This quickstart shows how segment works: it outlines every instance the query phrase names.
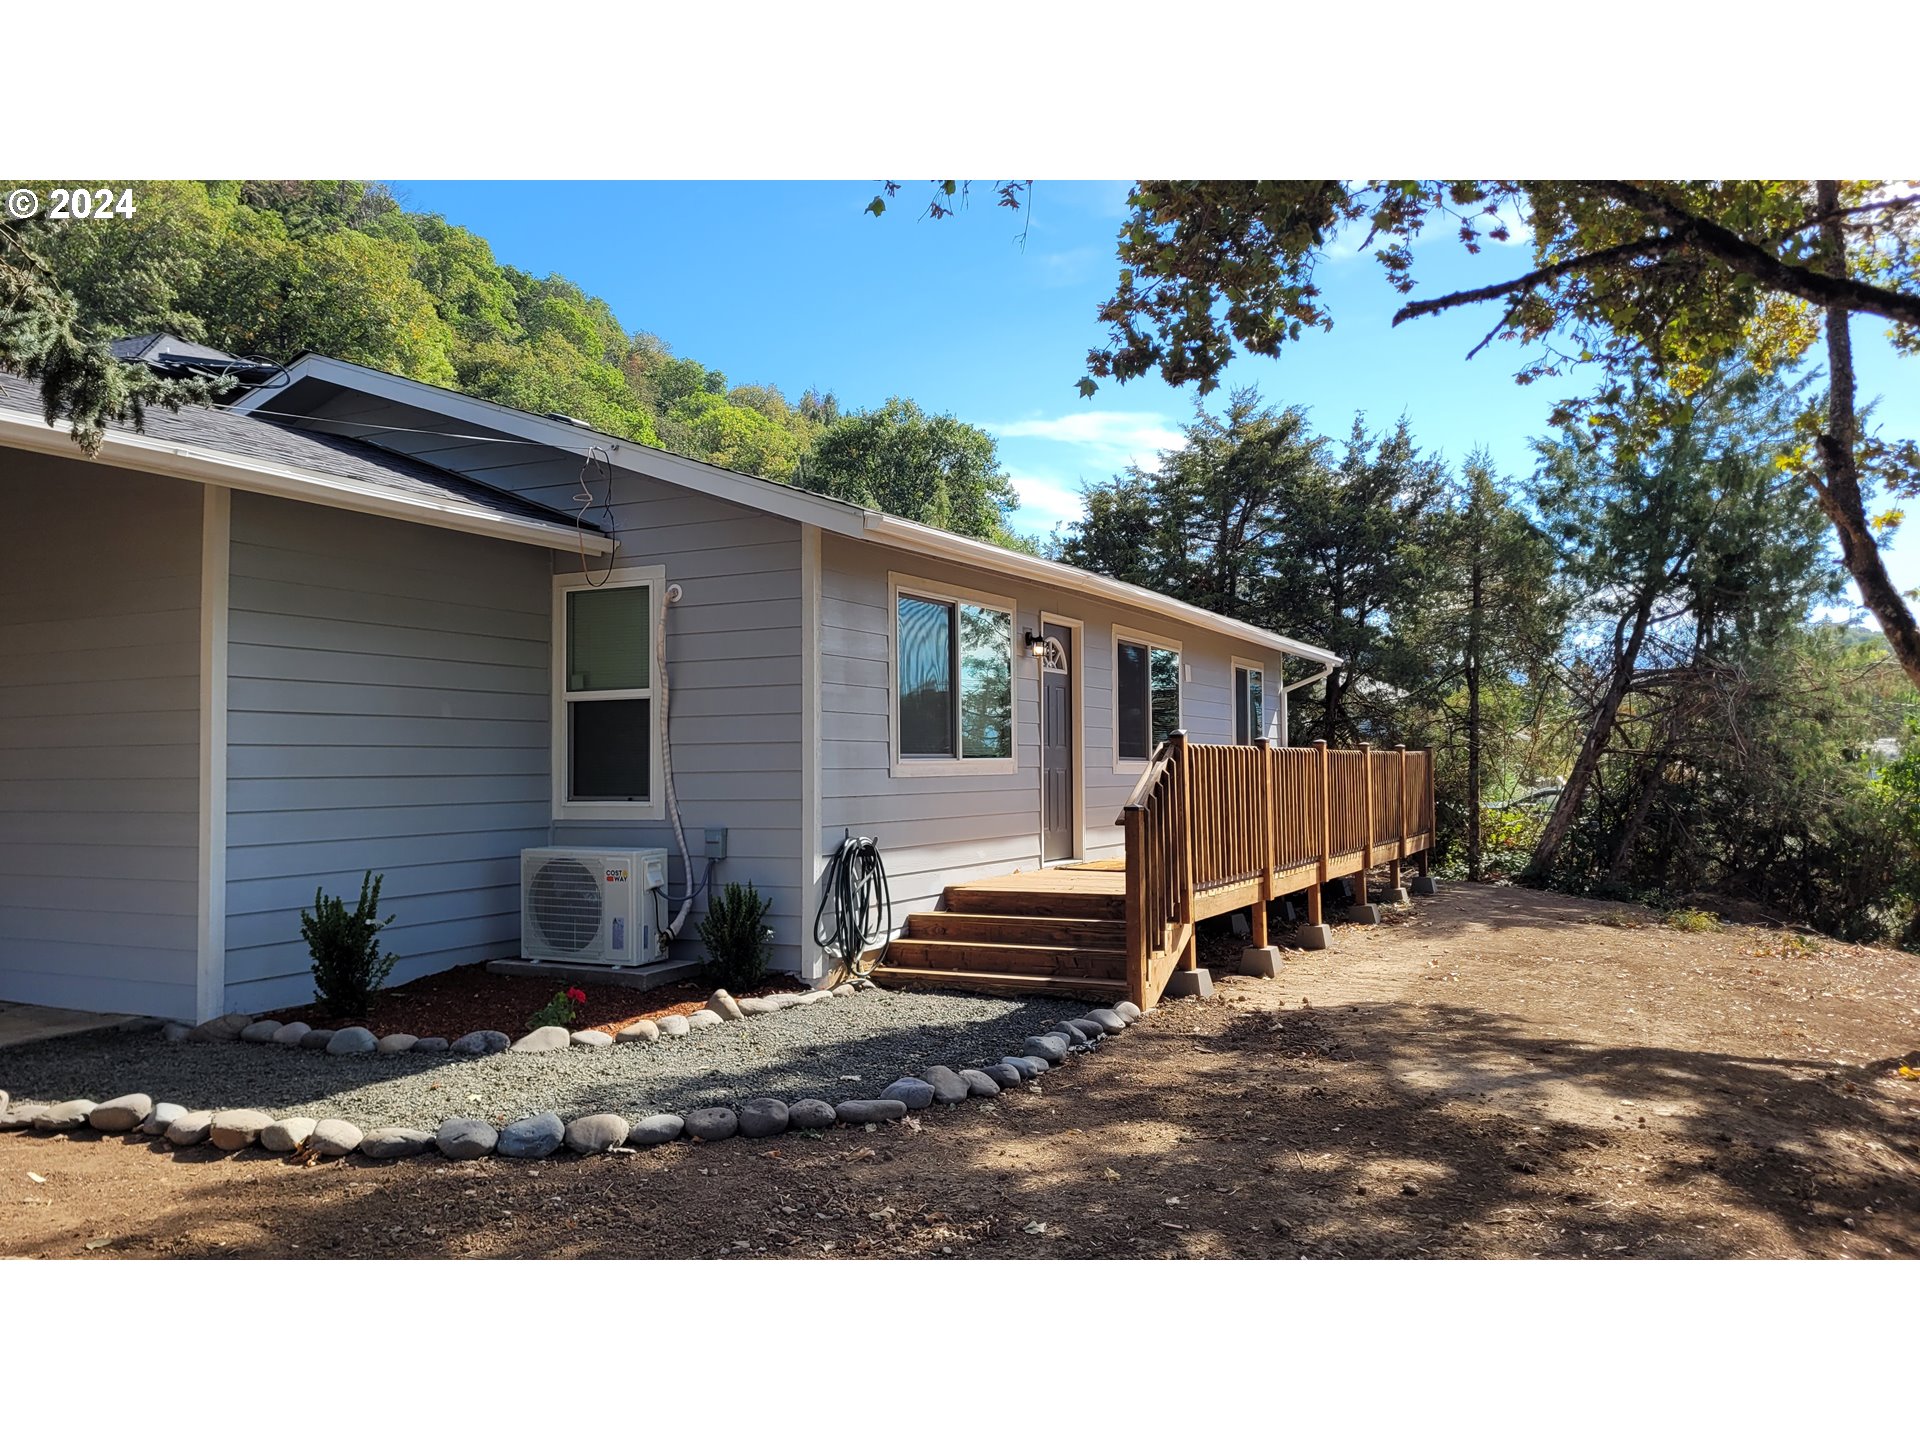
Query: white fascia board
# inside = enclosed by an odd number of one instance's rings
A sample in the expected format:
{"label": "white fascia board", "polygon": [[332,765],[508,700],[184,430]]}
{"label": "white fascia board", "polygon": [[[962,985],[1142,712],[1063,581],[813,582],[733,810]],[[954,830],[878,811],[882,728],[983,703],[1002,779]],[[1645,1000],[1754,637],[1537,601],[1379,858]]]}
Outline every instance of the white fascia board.
{"label": "white fascia board", "polygon": [[[287,368],[291,384],[309,378],[433,413],[460,424],[483,428],[583,458],[597,449],[618,468],[757,510],[851,536],[861,534],[865,512],[857,506],[758,477],[693,460],[637,442],[325,356],[308,355]],[[261,407],[291,386],[252,391],[230,408],[241,414]],[[351,426],[351,419],[329,423]]]}
{"label": "white fascia board", "polygon": [[[120,431],[109,431],[93,462],[187,480],[557,549],[605,555],[613,550],[612,538],[560,524],[504,516],[488,508],[455,500],[408,495],[363,482],[254,458],[236,456]],[[47,425],[43,416],[0,408],[0,446],[86,461],[66,431]]]}
{"label": "white fascia board", "polygon": [[[1066,590],[1094,595],[1152,613],[1169,615],[1235,639],[1333,667],[1343,662],[1332,652],[1207,611],[1138,586],[887,515],[782,484],[681,457],[653,447],[326,356],[308,354],[287,367],[291,382],[312,378],[579,456],[601,449],[620,468],[827,531],[955,561]],[[231,407],[240,413],[260,407],[289,386],[251,392]]]}
{"label": "white fascia board", "polygon": [[1341,658],[1330,652],[1125,582],[894,517],[870,511],[866,513],[867,538],[896,547],[943,558],[1065,590],[1091,595],[1153,614],[1176,617],[1186,623],[1247,643],[1332,667],[1342,663]]}

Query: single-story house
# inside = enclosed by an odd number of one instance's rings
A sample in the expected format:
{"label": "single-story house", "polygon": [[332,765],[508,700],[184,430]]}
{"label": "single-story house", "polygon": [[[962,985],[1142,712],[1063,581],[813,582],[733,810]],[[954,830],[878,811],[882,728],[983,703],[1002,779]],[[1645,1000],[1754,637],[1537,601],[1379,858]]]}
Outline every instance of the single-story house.
{"label": "single-story house", "polygon": [[[948,883],[1122,852],[1116,813],[1167,732],[1223,743],[1285,734],[1288,691],[1337,663],[1328,652],[1108,578],[419,382],[311,353],[216,408],[149,412],[143,431],[115,428],[92,460],[42,417],[36,385],[0,375],[0,999],[194,1019],[305,1002],[313,992],[298,917],[318,889],[355,896],[363,870],[382,872],[395,982],[458,964],[521,954],[521,851],[546,846],[667,849],[672,904],[711,869],[712,885],[749,880],[770,898],[778,968],[816,979],[828,968],[812,929],[827,859],[848,832],[879,840],[898,917],[935,904]],[[151,336],[129,350],[160,363],[179,343]],[[671,953],[699,955],[691,923]]]}

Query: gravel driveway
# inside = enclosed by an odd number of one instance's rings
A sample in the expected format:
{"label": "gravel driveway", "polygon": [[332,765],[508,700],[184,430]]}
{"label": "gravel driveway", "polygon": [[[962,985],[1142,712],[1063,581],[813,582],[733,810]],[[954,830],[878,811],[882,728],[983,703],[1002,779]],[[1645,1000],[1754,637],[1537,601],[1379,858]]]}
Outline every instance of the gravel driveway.
{"label": "gravel driveway", "polygon": [[937,1063],[960,1068],[1019,1053],[1022,1040],[1088,1008],[1084,1001],[873,990],[696,1031],[688,1036],[588,1050],[466,1058],[415,1054],[346,1056],[249,1043],[171,1044],[152,1034],[94,1033],[0,1050],[0,1086],[19,1101],[102,1100],[135,1090],[194,1109],[250,1106],[280,1116],[342,1117],[362,1126],[407,1125],[431,1130],[450,1114],[508,1121],[550,1109],[566,1117],[604,1111],[633,1115],[686,1110],[767,1095],[790,1101],[811,1096],[831,1101],[876,1096],[889,1082]]}

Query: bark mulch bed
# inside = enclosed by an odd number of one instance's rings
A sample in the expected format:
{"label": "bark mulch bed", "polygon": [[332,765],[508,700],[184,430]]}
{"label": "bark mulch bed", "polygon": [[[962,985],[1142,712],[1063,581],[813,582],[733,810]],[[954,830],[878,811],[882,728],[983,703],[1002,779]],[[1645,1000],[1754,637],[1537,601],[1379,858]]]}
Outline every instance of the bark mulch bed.
{"label": "bark mulch bed", "polygon": [[[330,1028],[359,1023],[381,1035],[398,1033],[453,1038],[478,1030],[497,1030],[516,1038],[528,1032],[530,1018],[559,992],[579,983],[552,978],[490,975],[482,962],[432,974],[380,992],[369,1016],[337,1016],[315,1004],[275,1011],[263,1017]],[[644,991],[612,985],[578,984],[588,998],[573,1029],[592,1029],[614,1034],[640,1019],[690,1013],[705,1006],[713,988],[696,982],[672,984]],[[793,976],[775,976],[766,984],[738,992],[739,999],[797,988],[798,982]]]}

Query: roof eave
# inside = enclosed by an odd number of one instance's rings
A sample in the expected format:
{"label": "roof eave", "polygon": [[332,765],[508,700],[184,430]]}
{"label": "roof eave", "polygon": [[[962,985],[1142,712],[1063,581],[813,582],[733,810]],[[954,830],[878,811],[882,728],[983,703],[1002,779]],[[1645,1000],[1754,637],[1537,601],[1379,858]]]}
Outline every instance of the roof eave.
{"label": "roof eave", "polygon": [[[350,479],[247,457],[234,456],[129,432],[109,431],[92,462],[238,490],[270,495],[551,548],[607,555],[615,548],[611,537],[567,526],[507,516],[475,504],[408,495]],[[85,461],[65,430],[48,425],[41,415],[0,408],[0,446]]]}
{"label": "roof eave", "polygon": [[902,549],[1015,574],[1041,584],[1083,593],[1148,612],[1172,616],[1230,638],[1334,668],[1345,662],[1334,653],[1126,582],[875,511],[865,511],[866,537]]}
{"label": "roof eave", "polygon": [[[375,395],[543,445],[560,452],[583,457],[595,451],[605,452],[614,466],[751,508],[849,535],[861,534],[864,512],[861,507],[772,480],[685,457],[640,442],[523,411],[436,386],[309,351],[287,367],[292,384],[308,377]],[[288,387],[253,391],[230,407],[238,414],[264,408],[267,399]]]}
{"label": "roof eave", "polygon": [[[418,405],[429,391],[441,413],[542,443],[566,453],[583,455],[595,447],[609,452],[614,466],[830,531],[1001,571],[1014,571],[1043,584],[1098,596],[1135,609],[1174,616],[1225,636],[1329,667],[1345,663],[1331,652],[1121,581],[889,515],[774,481],[679,456],[660,449],[309,351],[288,365],[290,379],[327,379],[331,370],[343,385]],[[243,412],[260,406],[279,388],[246,396],[231,408]]]}

